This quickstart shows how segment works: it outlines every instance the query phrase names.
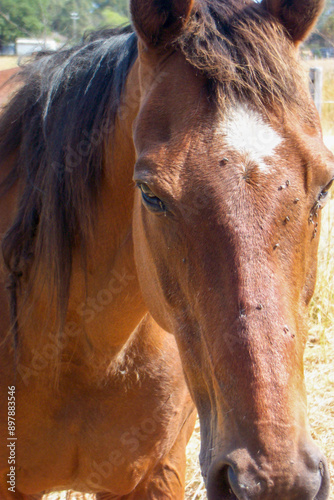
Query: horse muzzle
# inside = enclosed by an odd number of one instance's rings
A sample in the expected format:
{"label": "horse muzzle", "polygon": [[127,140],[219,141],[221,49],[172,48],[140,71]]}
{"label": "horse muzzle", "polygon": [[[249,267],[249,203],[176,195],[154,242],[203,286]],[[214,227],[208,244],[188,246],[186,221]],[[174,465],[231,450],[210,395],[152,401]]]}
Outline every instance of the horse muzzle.
{"label": "horse muzzle", "polygon": [[253,459],[245,449],[233,452],[227,456],[220,456],[211,464],[208,475],[207,486],[208,500],[327,500],[329,496],[329,488],[330,480],[326,458],[321,455],[317,447],[311,443],[303,451],[297,459],[293,460],[287,457],[286,461],[289,465],[281,473],[271,465],[265,464],[259,465],[259,458]]}

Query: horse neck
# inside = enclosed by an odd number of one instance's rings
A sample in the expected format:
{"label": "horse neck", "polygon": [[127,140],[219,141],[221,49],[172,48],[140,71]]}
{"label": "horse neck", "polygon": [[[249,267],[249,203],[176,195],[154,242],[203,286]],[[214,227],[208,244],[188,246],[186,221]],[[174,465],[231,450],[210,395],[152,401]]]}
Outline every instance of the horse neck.
{"label": "horse neck", "polygon": [[[143,302],[138,281],[133,251],[132,228],[132,219],[134,198],[133,171],[136,159],[132,135],[132,124],[137,115],[139,106],[138,93],[138,65],[136,62],[128,77],[123,99],[116,121],[114,134],[106,144],[105,157],[106,169],[102,187],[95,234],[92,248],[88,260],[88,271],[85,278],[80,270],[80,256],[74,259],[72,287],[69,309],[69,316],[78,319],[78,315],[83,323],[92,344],[104,353],[108,345],[111,350],[117,352],[129,339],[131,335],[147,312]],[[83,280],[85,279],[87,288],[86,297],[83,296]]]}
{"label": "horse neck", "polygon": [[[134,198],[134,187],[132,179],[135,160],[135,151],[132,136],[132,124],[137,114],[139,103],[134,97],[138,89],[138,70],[134,66],[129,75],[124,94],[124,104],[120,109],[115,125],[113,136],[106,140],[105,151],[105,174],[103,178],[95,222],[94,234],[87,256],[87,268],[83,269],[81,249],[74,251],[68,312],[63,337],[62,355],[76,364],[94,364],[103,367],[115,357],[129,341],[147,312],[140,292],[133,252],[132,229],[132,217]],[[27,307],[28,315],[20,324],[26,352],[39,349],[41,335],[56,335],[54,326],[56,316],[48,309],[47,296],[37,288],[32,295],[31,302],[32,307]],[[126,106],[129,101],[132,105]]]}

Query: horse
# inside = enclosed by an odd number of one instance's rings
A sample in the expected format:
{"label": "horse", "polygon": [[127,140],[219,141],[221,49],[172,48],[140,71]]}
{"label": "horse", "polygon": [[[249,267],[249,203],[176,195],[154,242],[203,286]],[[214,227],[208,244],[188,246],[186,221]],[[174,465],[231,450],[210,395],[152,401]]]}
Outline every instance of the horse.
{"label": "horse", "polygon": [[185,450],[198,412],[201,430],[200,464],[209,500],[326,500],[329,495],[329,473],[325,457],[312,440],[308,422],[302,357],[307,337],[306,314],[315,286],[321,213],[334,178],[334,159],[323,143],[319,116],[305,86],[298,60],[298,46],[309,35],[323,8],[324,0],[169,0],[130,0],[132,27],[92,34],[76,47],[41,54],[19,71],[20,87],[3,112],[0,121],[0,222],[2,242],[1,271],[1,408],[0,495],[2,500],[39,500],[45,492],[70,489],[96,495],[96,500],[184,499]]}
{"label": "horse", "polygon": [[0,72],[0,107],[4,106],[13,90],[12,85],[10,89],[8,85],[14,81],[10,79],[17,73],[18,69],[19,68],[10,68],[12,69],[2,70]]}

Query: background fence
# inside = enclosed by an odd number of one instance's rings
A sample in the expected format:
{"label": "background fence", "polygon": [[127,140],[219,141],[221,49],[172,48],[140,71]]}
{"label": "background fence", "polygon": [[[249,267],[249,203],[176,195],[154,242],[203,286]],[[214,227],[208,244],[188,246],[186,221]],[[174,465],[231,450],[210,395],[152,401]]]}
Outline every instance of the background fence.
{"label": "background fence", "polygon": [[334,104],[334,101],[323,100],[323,84],[324,80],[323,75],[323,67],[312,67],[309,71],[309,81],[310,91],[320,116],[321,118],[323,104]]}

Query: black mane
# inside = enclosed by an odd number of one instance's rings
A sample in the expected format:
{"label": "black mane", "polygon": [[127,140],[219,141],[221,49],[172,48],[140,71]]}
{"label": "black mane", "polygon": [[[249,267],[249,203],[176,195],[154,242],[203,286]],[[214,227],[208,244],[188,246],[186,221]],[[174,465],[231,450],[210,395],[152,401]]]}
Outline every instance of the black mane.
{"label": "black mane", "polygon": [[79,243],[83,249],[91,235],[96,203],[103,174],[103,159],[105,142],[110,136],[128,73],[137,57],[137,38],[130,27],[117,30],[106,30],[89,36],[78,46],[53,53],[44,53],[37,56],[34,61],[22,68],[18,76],[23,85],[5,109],[0,120],[0,166],[14,161],[9,175],[0,188],[0,195],[7,191],[18,179],[22,187],[16,219],[2,241],[4,261],[10,273],[11,289],[14,294],[21,278],[25,279],[30,271],[32,260],[43,265],[43,269],[47,271],[47,280],[51,290],[56,290],[58,297],[58,309],[64,321],[68,299],[73,249]]}

